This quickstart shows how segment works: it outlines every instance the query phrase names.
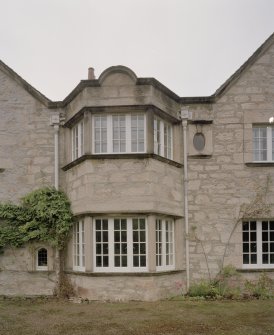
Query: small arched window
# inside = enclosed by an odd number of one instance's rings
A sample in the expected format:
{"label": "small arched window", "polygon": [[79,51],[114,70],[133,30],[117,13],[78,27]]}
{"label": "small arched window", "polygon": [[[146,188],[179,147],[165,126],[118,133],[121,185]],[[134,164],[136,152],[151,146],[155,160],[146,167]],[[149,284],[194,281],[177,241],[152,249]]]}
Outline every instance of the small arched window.
{"label": "small arched window", "polygon": [[37,252],[37,269],[40,270],[48,270],[48,252],[46,248],[39,248]]}

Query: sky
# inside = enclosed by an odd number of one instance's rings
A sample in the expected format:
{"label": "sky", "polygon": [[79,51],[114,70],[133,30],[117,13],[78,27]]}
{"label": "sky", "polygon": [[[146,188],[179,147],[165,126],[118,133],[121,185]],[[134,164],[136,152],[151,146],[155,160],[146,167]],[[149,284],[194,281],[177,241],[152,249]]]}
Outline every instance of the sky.
{"label": "sky", "polygon": [[153,77],[180,96],[207,96],[213,94],[257,49],[274,31],[274,0],[0,0],[0,59],[38,90],[53,101],[63,100],[81,80],[87,79],[88,67],[94,67],[97,79],[106,68],[115,65],[123,65],[132,69],[138,77]]}

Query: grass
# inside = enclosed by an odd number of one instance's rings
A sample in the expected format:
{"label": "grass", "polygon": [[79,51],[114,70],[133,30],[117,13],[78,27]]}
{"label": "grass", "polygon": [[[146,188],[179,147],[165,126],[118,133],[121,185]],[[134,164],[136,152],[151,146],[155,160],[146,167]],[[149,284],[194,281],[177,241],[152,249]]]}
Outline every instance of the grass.
{"label": "grass", "polygon": [[65,301],[50,300],[46,301],[40,300],[24,300],[0,300],[0,334],[11,335],[57,335],[61,334],[72,335],[94,335],[101,334],[108,335],[112,334],[127,335],[181,334],[224,335],[269,335],[274,334],[274,300],[226,301],[189,301],[175,300],[155,302],[104,303],[100,302],[93,302],[86,304],[77,304]]}

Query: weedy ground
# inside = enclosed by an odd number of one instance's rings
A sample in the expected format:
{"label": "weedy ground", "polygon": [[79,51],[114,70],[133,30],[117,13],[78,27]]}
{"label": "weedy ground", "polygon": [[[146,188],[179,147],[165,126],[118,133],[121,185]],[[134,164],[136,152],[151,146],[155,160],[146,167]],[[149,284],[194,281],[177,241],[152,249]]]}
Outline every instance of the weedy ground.
{"label": "weedy ground", "polygon": [[274,335],[274,300],[223,301],[186,301],[177,299],[154,302],[132,302],[124,303],[94,302],[77,304],[67,301],[50,299],[46,300],[0,299],[0,334],[11,335],[58,335],[62,334],[71,335],[98,335],[102,334],[106,335],[115,334],[123,335],[144,334],[148,335],[161,334],[208,335]]}

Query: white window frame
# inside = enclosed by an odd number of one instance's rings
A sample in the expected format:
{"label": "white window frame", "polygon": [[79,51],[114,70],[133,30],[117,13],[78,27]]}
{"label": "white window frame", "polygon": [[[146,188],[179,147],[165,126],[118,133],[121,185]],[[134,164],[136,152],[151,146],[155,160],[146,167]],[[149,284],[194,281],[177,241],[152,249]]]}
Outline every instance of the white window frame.
{"label": "white window frame", "polygon": [[[121,267],[123,266],[115,267],[114,264],[114,220],[117,218],[109,217],[99,217],[93,218],[93,256],[94,272],[119,272],[123,273],[134,272],[148,272],[148,235],[147,222],[146,218],[142,216],[134,217],[122,217],[122,216],[116,219],[126,219],[127,221],[127,267]],[[145,220],[145,243],[146,251],[145,255],[146,259],[146,266],[133,266],[133,219],[141,219]],[[97,267],[96,264],[96,220],[104,220],[108,220],[108,266]]]}
{"label": "white window frame", "polygon": [[79,220],[73,224],[73,270],[78,271],[85,271],[85,225],[84,220]]}
{"label": "white window frame", "polygon": [[[157,218],[155,224],[156,240],[156,271],[169,271],[175,269],[175,252],[174,229],[174,220],[168,219]],[[166,227],[167,223],[171,228],[171,230],[167,230]],[[157,265],[160,261],[161,259],[161,265]],[[168,262],[166,261],[168,257]],[[169,245],[169,248],[166,246]],[[170,239],[170,235],[172,235],[171,237]],[[170,246],[172,249],[171,251]]]}
{"label": "white window frame", "polygon": [[[262,222],[273,222],[274,220],[274,219],[270,220],[244,220],[242,223],[242,268],[245,269],[274,269],[274,263],[270,264],[264,264],[262,259],[263,253],[263,248],[262,233],[263,231],[262,226]],[[253,264],[249,263],[250,264],[244,264],[243,260],[244,254],[246,254],[250,256],[252,253],[250,250],[251,248],[251,243],[256,243],[256,251],[252,252],[257,255],[257,263]],[[243,224],[245,223],[249,223],[250,225],[250,222],[256,222],[256,229],[254,230],[243,230]],[[250,233],[253,233],[256,232],[256,241],[251,241],[251,238]],[[249,241],[244,241],[243,234],[248,232],[249,236]],[[244,243],[249,244],[249,251],[248,252],[244,252]],[[270,258],[270,253],[273,254],[274,253],[269,250],[267,252]],[[270,230],[269,228],[268,233],[270,236]]]}
{"label": "white window frame", "polygon": [[[43,271],[48,271],[48,249],[44,247],[41,247],[37,249],[36,254],[36,270]],[[40,265],[39,264],[39,251],[41,251],[42,250],[46,250],[47,254],[47,265],[42,266]]]}
{"label": "white window frame", "polygon": [[168,122],[163,120],[159,117],[158,116],[154,116],[153,128],[154,130],[154,153],[169,159],[173,159],[173,129],[172,124]]}
{"label": "white window frame", "polygon": [[72,160],[75,160],[80,157],[84,154],[84,122],[82,119],[81,121],[76,124],[76,125],[72,127],[71,131],[72,147]]}
{"label": "white window frame", "polygon": [[[253,125],[252,130],[253,158],[253,162],[273,162],[274,160],[274,127],[272,126],[266,125],[262,125],[256,124],[258,125]],[[254,133],[255,129],[266,129],[266,159],[255,160],[255,135]],[[260,152],[260,149],[256,149],[256,151]],[[260,138],[258,137],[256,137],[258,139]],[[258,141],[260,142],[260,140],[257,140]]]}
{"label": "white window frame", "polygon": [[[145,153],[147,148],[146,139],[146,115],[143,113],[133,113],[129,114],[121,113],[116,113],[114,114],[106,114],[102,115],[94,114],[92,117],[92,125],[93,123],[92,130],[92,154],[126,154]],[[113,149],[113,140],[114,142],[113,133],[113,118],[116,116],[125,116],[125,144],[125,151],[119,151],[115,152]],[[144,120],[144,150],[140,150],[134,151],[132,149],[132,124],[131,122],[132,116],[137,116],[142,116]],[[99,116],[106,117],[107,125],[107,150],[103,152],[102,150],[96,153],[95,146],[95,118]],[[139,145],[136,147],[139,148]]]}

